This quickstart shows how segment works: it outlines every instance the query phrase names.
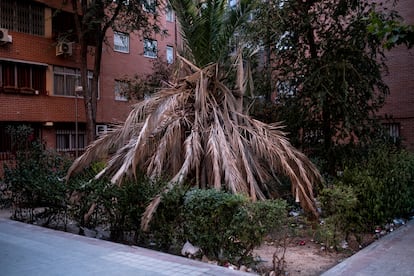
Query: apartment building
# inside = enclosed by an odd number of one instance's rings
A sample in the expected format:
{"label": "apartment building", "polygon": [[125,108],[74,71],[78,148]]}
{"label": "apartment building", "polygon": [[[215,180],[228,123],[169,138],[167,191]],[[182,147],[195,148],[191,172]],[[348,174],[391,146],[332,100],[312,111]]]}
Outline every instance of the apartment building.
{"label": "apartment building", "polygon": [[[381,111],[381,115],[386,115],[389,119],[384,121],[389,130],[390,135],[396,139],[401,139],[403,145],[409,150],[414,151],[414,49],[408,50],[406,46],[399,46],[386,52],[387,64],[389,73],[383,77],[390,89],[390,95],[387,97],[385,105]],[[404,19],[406,24],[414,24],[414,6],[412,0],[399,0],[395,8]]]}
{"label": "apartment building", "polygon": [[[57,151],[74,155],[86,147],[84,103],[75,91],[80,81],[80,48],[75,38],[68,37],[62,42],[59,36],[70,28],[74,28],[73,17],[70,11],[70,1],[62,0],[40,0],[34,1],[24,0],[0,0],[0,161],[8,159],[13,148],[13,144],[7,131],[8,126],[27,125],[34,129],[34,137],[40,138],[48,148],[56,149]],[[159,10],[160,28],[168,31],[168,36],[156,35],[144,38],[134,33],[118,33],[111,30],[107,33],[107,43],[104,47],[102,59],[97,112],[97,134],[105,131],[108,124],[123,121],[131,109],[132,102],[120,93],[123,78],[137,74],[143,74],[151,72],[153,60],[160,59],[173,62],[177,48],[177,27],[173,12],[169,7]],[[149,8],[146,12],[155,12]]]}

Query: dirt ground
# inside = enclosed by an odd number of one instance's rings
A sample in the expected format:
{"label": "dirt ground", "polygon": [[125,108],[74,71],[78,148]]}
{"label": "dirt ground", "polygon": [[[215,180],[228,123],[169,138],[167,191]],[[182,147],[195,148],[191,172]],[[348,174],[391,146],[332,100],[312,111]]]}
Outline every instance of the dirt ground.
{"label": "dirt ground", "polygon": [[[286,252],[285,251],[284,275],[295,276],[305,276],[319,275],[330,268],[337,264],[342,260],[350,255],[350,254],[341,253],[327,250],[321,245],[308,240],[302,240],[298,241],[292,242],[288,245]],[[282,256],[282,251],[270,243],[265,243],[254,251],[255,255],[259,256],[262,261],[258,268],[261,275],[269,275],[269,273],[273,268],[273,256],[276,250],[278,252],[277,256]]]}

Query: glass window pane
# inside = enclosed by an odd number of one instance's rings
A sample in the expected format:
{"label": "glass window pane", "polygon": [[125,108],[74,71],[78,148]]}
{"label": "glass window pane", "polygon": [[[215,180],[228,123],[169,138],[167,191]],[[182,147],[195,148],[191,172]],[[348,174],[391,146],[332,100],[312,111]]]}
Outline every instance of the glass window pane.
{"label": "glass window pane", "polygon": [[128,53],[129,51],[129,37],[127,34],[119,33],[114,33],[114,50],[116,51]]}
{"label": "glass window pane", "polygon": [[78,79],[77,76],[67,75],[69,76],[66,76],[66,87],[65,95],[75,96],[75,89],[78,83]]}
{"label": "glass window pane", "polygon": [[155,40],[148,39],[144,39],[144,56],[147,57],[156,58],[157,56],[158,49],[157,48],[157,41]]}
{"label": "glass window pane", "polygon": [[171,46],[167,46],[166,49],[166,53],[167,63],[172,64],[174,61],[174,48]]}
{"label": "glass window pane", "polygon": [[64,95],[65,90],[64,87],[64,77],[63,75],[55,74],[54,77],[54,94],[57,95]]}

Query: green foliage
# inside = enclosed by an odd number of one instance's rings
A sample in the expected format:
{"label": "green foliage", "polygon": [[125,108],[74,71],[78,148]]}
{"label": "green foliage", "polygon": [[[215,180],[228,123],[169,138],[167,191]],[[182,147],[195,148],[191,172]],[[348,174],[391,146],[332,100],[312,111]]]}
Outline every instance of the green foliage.
{"label": "green foliage", "polygon": [[[161,180],[154,181],[149,179],[139,172],[136,178],[129,178],[122,186],[116,187],[115,193],[111,196],[117,200],[112,200],[112,204],[109,209],[111,216],[111,240],[120,241],[127,241],[148,246],[150,242],[146,240],[147,238],[140,228],[142,215],[152,198],[158,194],[165,185],[165,183]],[[128,237],[128,234],[132,234],[134,237]]]}
{"label": "green foliage", "polygon": [[238,6],[233,9],[229,9],[227,0],[191,1],[193,0],[175,0],[170,2],[177,15],[186,45],[185,53],[186,57],[196,65],[202,67],[210,63],[227,61],[231,50],[231,46],[229,42],[235,34],[243,25],[248,20],[250,13],[255,7],[255,1],[240,0]]}
{"label": "green foliage", "polygon": [[377,36],[379,40],[383,42],[384,48],[391,49],[399,45],[404,44],[411,49],[414,44],[414,25],[406,25],[402,23],[402,19],[396,15],[392,18],[389,19],[385,18],[380,14],[374,12],[370,13],[368,29],[373,35]]}
{"label": "green foliage", "polygon": [[177,185],[167,193],[163,194],[161,202],[154,217],[153,221],[151,224],[151,238],[155,244],[155,248],[175,254],[179,254],[183,244],[185,243],[184,232],[184,200],[186,192],[189,190],[189,186],[183,185]]}
{"label": "green foliage", "polygon": [[406,216],[414,210],[414,155],[408,152],[384,146],[377,145],[375,149],[369,151],[367,157],[360,162],[355,164],[344,171],[343,175],[334,180],[334,188],[327,188],[321,192],[320,199],[329,221],[337,228],[345,233],[371,231],[375,226],[384,224],[395,218]]}
{"label": "green foliage", "polygon": [[350,233],[354,233],[356,229],[361,223],[361,217],[357,209],[358,200],[351,186],[341,186],[333,185],[335,186],[325,188],[320,192],[319,199],[324,218],[323,222],[316,231],[316,239],[324,243],[328,246],[333,246],[337,249],[339,249],[339,245],[341,241],[347,238]]}
{"label": "green foliage", "polygon": [[219,260],[221,262],[225,262],[229,261],[235,263],[249,258],[253,248],[261,243],[264,237],[269,231],[282,224],[286,218],[286,204],[282,201],[272,201],[252,203],[248,203],[246,198],[240,195],[234,195],[214,190],[191,190],[186,194],[184,202],[184,233],[186,238],[193,244],[199,246],[207,257]]}
{"label": "green foliage", "polygon": [[[392,17],[391,13],[368,0],[348,1],[337,0],[331,1],[276,1],[264,2],[257,17],[256,41],[260,41],[274,59],[270,63],[274,65],[273,70],[275,76],[272,85],[277,91],[277,101],[279,105],[279,116],[276,120],[285,122],[294,144],[300,146],[306,151],[315,152],[326,160],[327,168],[332,174],[338,161],[336,149],[345,144],[370,143],[374,133],[378,130],[376,113],[384,103],[385,98],[389,91],[382,78],[382,73],[386,68],[383,58],[383,46],[376,36],[371,34],[368,18],[372,11],[382,15],[383,20]],[[277,41],[276,47],[272,46]]]}
{"label": "green foliage", "polygon": [[132,77],[130,76],[126,76],[121,80],[128,85],[121,91],[121,95],[125,96],[129,99],[139,100],[143,100],[145,96],[152,94],[158,91],[160,88],[165,87],[165,84],[168,83],[172,75],[174,65],[168,63],[159,59],[155,59],[152,64],[152,69],[150,74],[145,75],[139,74],[141,75],[136,74]]}
{"label": "green foliage", "polygon": [[[158,194],[165,183],[161,181],[152,181],[139,172],[136,173],[137,177],[126,179],[122,186],[113,185],[107,178],[94,179],[95,175],[104,167],[104,163],[94,163],[91,167],[87,168],[74,177],[70,178],[68,185],[71,196],[71,215],[81,226],[85,226],[91,228],[98,226],[109,226],[110,230],[110,240],[117,241],[137,243],[141,242],[142,234],[140,228],[140,224],[141,216],[150,200],[157,194]],[[92,211],[88,219],[84,216]]]}
{"label": "green foliage", "polygon": [[20,151],[29,150],[29,149],[34,138],[33,133],[34,129],[29,126],[25,125],[21,125],[13,126],[10,125],[6,127],[6,133],[11,137],[12,147],[13,151]]}
{"label": "green foliage", "polygon": [[[110,185],[109,180],[104,178],[96,179],[94,177],[103,167],[103,163],[94,163],[89,168],[85,168],[81,173],[70,179],[66,185],[68,190],[70,206],[70,216],[78,222],[81,227],[93,227],[104,223],[110,221],[108,210],[111,210],[112,202],[117,187]],[[90,211],[92,212],[88,218],[84,216]]]}
{"label": "green foliage", "polygon": [[[12,193],[11,202],[15,209],[15,219],[25,219],[21,213],[22,209],[29,209],[31,216],[33,215],[33,209],[37,207],[45,207],[50,209],[54,208],[56,212],[65,208],[65,186],[63,181],[64,173],[69,165],[69,160],[54,152],[44,150],[42,145],[38,141],[33,141],[24,145],[25,150],[16,152],[16,165],[11,167],[5,166],[4,181],[6,185],[6,189]],[[33,217],[28,218],[32,221]]]}

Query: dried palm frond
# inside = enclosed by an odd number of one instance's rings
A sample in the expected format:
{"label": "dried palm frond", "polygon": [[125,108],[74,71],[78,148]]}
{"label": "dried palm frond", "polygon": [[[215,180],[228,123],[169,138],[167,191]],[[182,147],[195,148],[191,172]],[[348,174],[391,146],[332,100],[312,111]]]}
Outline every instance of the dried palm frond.
{"label": "dried palm frond", "polygon": [[[318,170],[306,157],[289,143],[280,125],[262,123],[240,112],[240,90],[229,89],[218,76],[218,66],[213,64],[203,68],[198,68],[185,59],[181,58],[183,69],[193,73],[176,81],[173,87],[163,89],[148,99],[135,105],[124,124],[116,128],[89,146],[84,154],[75,161],[68,172],[67,177],[86,167],[95,160],[107,160],[104,170],[98,176],[109,175],[114,183],[121,184],[124,177],[133,175],[138,168],[152,178],[156,178],[166,174],[171,176],[163,192],[167,192],[175,185],[180,185],[185,180],[193,180],[195,185],[200,186],[202,179],[206,179],[205,187],[225,190],[246,195],[253,200],[264,199],[269,196],[267,183],[276,175],[285,175],[290,178],[292,185],[292,193],[303,208],[316,215],[313,193],[313,185],[321,180]],[[142,219],[142,227],[146,229],[161,199],[161,195],[157,195],[147,208]]]}

